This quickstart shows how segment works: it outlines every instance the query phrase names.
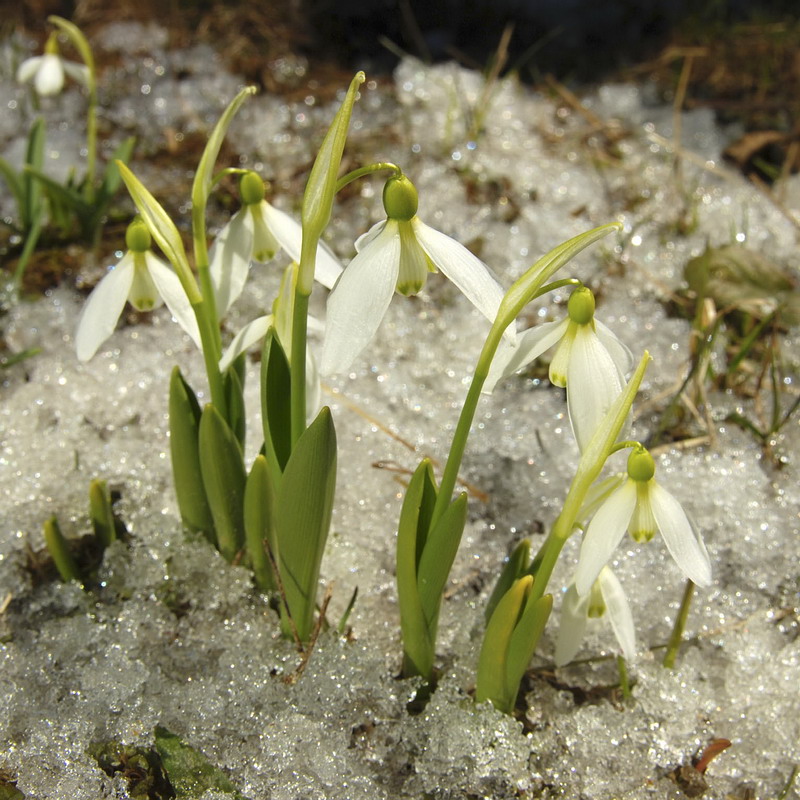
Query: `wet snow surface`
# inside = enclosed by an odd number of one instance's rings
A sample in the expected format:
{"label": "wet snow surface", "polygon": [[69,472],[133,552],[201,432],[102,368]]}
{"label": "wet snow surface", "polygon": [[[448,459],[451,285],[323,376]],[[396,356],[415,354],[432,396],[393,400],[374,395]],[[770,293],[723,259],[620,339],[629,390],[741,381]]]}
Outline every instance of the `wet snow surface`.
{"label": "wet snow surface", "polygon": [[[714,562],[715,584],[697,594],[677,668],[665,671],[659,662],[684,583],[659,540],[642,547],[626,539],[613,564],[632,602],[641,652],[631,671],[634,698],[626,703],[590,690],[616,682],[613,635],[603,620],[591,623],[580,657],[594,660],[550,673],[555,625],[545,635],[528,685],[526,725],[471,700],[485,601],[504,556],[527,534],[537,543],[557,514],[577,458],[562,393],[529,377],[509,379],[481,403],[462,474],[478,491],[443,607],[439,648],[442,683],[421,714],[406,711],[417,684],[396,679],[401,661],[392,553],[404,474],[375,464],[412,470],[423,453],[443,460],[487,325],[439,275],[419,298],[396,298],[372,347],[326,388],[340,443],[338,496],[322,579],[334,589],[329,618],[336,619],[358,586],[350,641],[323,633],[300,681],[286,682],[300,661],[244,569],[227,565],[211,547],[182,533],[170,485],[166,400],[169,371],[177,362],[195,387],[203,389],[202,357],[163,309],[137,324],[122,325],[89,364],[77,363],[72,336],[83,298],[67,287],[11,309],[2,321],[12,349],[39,346],[42,353],[3,373],[0,536],[0,601],[11,595],[0,619],[0,768],[12,772],[26,797],[78,800],[128,796],[124,783],[106,778],[85,750],[95,740],[151,745],[155,725],[166,726],[223,768],[248,798],[298,799],[516,797],[633,798],[682,796],[666,775],[720,736],[734,743],[708,769],[709,797],[777,797],[800,755],[800,640],[797,635],[800,430],[795,422],[776,437],[777,470],[749,435],[721,421],[740,399],[712,395],[715,444],[659,451],[658,479],[683,502],[702,530]],[[421,219],[470,244],[506,286],[549,247],[592,226],[619,218],[626,231],[578,258],[573,271],[599,293],[598,314],[636,352],[648,347],[655,358],[644,384],[636,433],[646,437],[656,405],[679,386],[689,355],[689,323],[666,315],[663,302],[691,255],[735,239],[796,270],[798,230],[774,204],[722,164],[719,153],[735,132],[720,129],[705,110],[682,116],[682,179],[676,179],[671,153],[672,111],[651,101],[647,87],[604,86],[584,101],[593,114],[624,133],[610,153],[582,116],[509,80],[484,98],[481,76],[451,65],[429,68],[407,59],[387,86],[364,85],[348,149],[356,163],[394,159],[418,184]],[[135,169],[158,197],[176,176],[145,164],[165,133],[207,131],[241,82],[203,46],[172,53],[160,28],[119,25],[94,46],[128,52],[101,76],[104,128],[140,139]],[[286,191],[296,172],[306,169],[334,108],[261,95],[247,102],[230,133],[230,148],[276,186],[275,204],[295,212],[300,200]],[[41,522],[55,513],[68,537],[88,532],[86,490],[91,477],[105,477],[121,494],[120,510],[131,536],[107,550],[94,593],[57,582],[33,586],[25,551],[42,549]],[[28,96],[13,83],[13,62],[30,52],[17,43],[2,52],[0,153],[19,164],[31,115]],[[80,139],[83,100],[75,88],[42,106],[49,122],[47,170],[65,175]],[[328,241],[346,262],[354,239],[382,216],[379,181],[368,182],[339,208]],[[232,330],[270,306],[281,269],[259,266],[230,320]],[[569,542],[552,586],[559,596],[574,567],[578,542]],[[531,310],[529,322],[563,314],[564,293]],[[247,375],[252,431],[257,431],[257,363]],[[675,232],[685,202],[698,223],[688,236]],[[785,208],[800,207],[800,182],[786,185]],[[484,112],[485,131],[478,137],[468,131],[475,109]],[[789,333],[782,351],[797,359],[797,335]],[[100,270],[87,264],[85,279],[96,282]],[[311,303],[324,316],[323,297]]]}

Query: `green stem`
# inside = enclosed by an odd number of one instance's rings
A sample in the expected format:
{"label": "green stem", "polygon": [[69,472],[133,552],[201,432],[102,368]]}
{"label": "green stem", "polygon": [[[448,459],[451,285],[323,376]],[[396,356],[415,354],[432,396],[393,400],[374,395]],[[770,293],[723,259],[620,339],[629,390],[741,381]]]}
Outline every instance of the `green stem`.
{"label": "green stem", "polygon": [[623,656],[617,656],[617,664],[620,683],[620,688],[623,698],[627,699],[631,697],[630,684],[626,662]]}
{"label": "green stem", "polygon": [[206,231],[205,213],[206,209],[205,204],[192,207],[192,231],[193,249],[201,293],[203,300],[201,313],[208,318],[209,328],[213,332],[214,352],[217,362],[221,356],[221,338],[219,328],[219,320],[214,289],[210,271]]}
{"label": "green stem", "polygon": [[[290,356],[290,397],[291,441],[294,446],[306,428],[306,368],[307,320],[310,292],[303,291],[299,279],[296,284],[293,308],[291,349]],[[301,249],[301,261],[298,272],[306,271],[313,277],[315,266],[318,237],[307,235],[307,231],[304,227]]]}
{"label": "green stem", "polygon": [[676,617],[663,661],[663,666],[670,669],[674,668],[679,649],[682,642],[694,591],[695,585],[691,580],[687,580],[678,613]]}
{"label": "green stem", "polygon": [[400,167],[390,162],[378,162],[354,170],[339,178],[336,184],[335,191],[337,193],[350,183],[362,177],[381,171],[389,170],[393,172],[396,177],[402,175],[402,171]]}
{"label": "green stem", "polygon": [[89,82],[90,91],[87,113],[87,171],[85,189],[85,197],[90,202],[94,201],[95,189],[97,138],[97,100],[96,81],[94,73],[94,64],[88,65],[90,75]]}
{"label": "green stem", "polygon": [[40,210],[37,216],[35,217],[26,237],[22,252],[13,276],[13,287],[18,294],[21,290],[24,274],[29,260],[36,246],[41,231],[43,214]]}

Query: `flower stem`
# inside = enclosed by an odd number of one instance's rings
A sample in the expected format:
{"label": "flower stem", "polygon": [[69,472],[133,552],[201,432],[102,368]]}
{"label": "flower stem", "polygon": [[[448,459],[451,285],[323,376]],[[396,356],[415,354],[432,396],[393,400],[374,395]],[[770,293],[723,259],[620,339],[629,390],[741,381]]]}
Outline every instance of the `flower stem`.
{"label": "flower stem", "polygon": [[381,171],[389,170],[393,172],[396,177],[402,175],[402,171],[400,167],[390,162],[378,162],[357,169],[350,172],[338,179],[335,189],[336,194],[352,182],[362,177]]}
{"label": "flower stem", "polygon": [[[293,307],[291,348],[290,357],[290,402],[291,436],[292,448],[306,429],[306,369],[307,321],[310,292],[304,291],[298,279],[296,284]],[[300,262],[298,274],[306,270],[307,274],[314,275],[319,236],[308,235],[308,231],[304,226]]]}
{"label": "flower stem", "polygon": [[617,656],[616,660],[620,682],[620,688],[623,698],[627,699],[631,697],[631,693],[630,684],[626,662],[623,656]]}
{"label": "flower stem", "polygon": [[663,666],[670,669],[674,668],[677,657],[683,637],[694,591],[695,585],[691,580],[687,579],[678,613],[676,617],[663,661]]}

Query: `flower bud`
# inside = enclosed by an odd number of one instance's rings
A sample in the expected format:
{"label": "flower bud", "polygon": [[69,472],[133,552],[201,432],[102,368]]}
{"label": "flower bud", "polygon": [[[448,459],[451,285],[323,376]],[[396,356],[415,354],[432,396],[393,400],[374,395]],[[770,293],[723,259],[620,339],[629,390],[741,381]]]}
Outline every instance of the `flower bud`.
{"label": "flower bud", "polygon": [[628,474],[631,479],[638,482],[647,482],[653,478],[655,471],[655,464],[653,459],[648,450],[640,445],[633,448],[629,456],[627,467]]}
{"label": "flower bud", "polygon": [[137,216],[129,225],[126,231],[126,245],[128,250],[138,253],[143,253],[151,248],[152,240],[151,235],[144,221]]}
{"label": "flower bud", "polygon": [[568,303],[568,313],[570,320],[580,325],[585,325],[591,322],[593,318],[595,309],[595,299],[591,290],[586,287],[582,286],[575,289],[570,296]]}
{"label": "flower bud", "polygon": [[383,203],[388,218],[397,221],[409,221],[416,215],[418,207],[418,193],[412,182],[404,175],[389,178],[384,186],[383,195]]}
{"label": "flower bud", "polygon": [[265,194],[264,184],[260,176],[256,173],[252,171],[247,171],[242,176],[240,182],[240,191],[242,202],[246,205],[255,205],[264,200]]}

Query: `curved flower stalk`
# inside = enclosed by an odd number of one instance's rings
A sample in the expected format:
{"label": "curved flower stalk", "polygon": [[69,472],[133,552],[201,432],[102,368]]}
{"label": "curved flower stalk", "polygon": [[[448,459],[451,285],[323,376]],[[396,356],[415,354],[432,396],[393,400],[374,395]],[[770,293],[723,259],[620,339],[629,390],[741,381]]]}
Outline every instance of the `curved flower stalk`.
{"label": "curved flower stalk", "polygon": [[[218,314],[222,317],[244,290],[251,261],[265,262],[271,259],[283,248],[296,263],[301,258],[302,228],[295,220],[266,201],[263,180],[254,172],[248,171],[241,177],[240,188],[243,205],[217,236],[209,252],[209,267],[215,294]],[[315,279],[331,290],[342,271],[342,266],[326,246],[320,242],[317,249]]]}
{"label": "curved flower stalk", "polygon": [[327,305],[327,329],[321,362],[321,373],[327,375],[346,370],[373,337],[385,314],[395,290],[404,295],[415,295],[424,287],[428,273],[441,270],[492,323],[497,314],[504,292],[484,263],[458,242],[426,225],[417,217],[418,199],[416,189],[406,175],[392,176],[384,186],[383,201],[388,218],[377,224],[356,242],[357,254],[345,270],[334,288]]}
{"label": "curved flower stalk", "polygon": [[150,248],[151,238],[146,226],[139,218],[129,225],[125,234],[128,250],[121,260],[100,281],[89,296],[81,314],[75,336],[78,359],[85,362],[91,359],[105,340],[112,335],[126,302],[140,311],[151,311],[165,303],[177,321],[200,348],[201,344],[197,322],[188,298],[177,276],[167,264],[153,254]]}
{"label": "curved flower stalk", "polygon": [[603,566],[589,593],[583,596],[579,595],[574,582],[569,587],[562,602],[561,619],[554,658],[556,666],[563,666],[571,661],[577,653],[589,619],[607,616],[625,660],[633,660],[636,654],[636,644],[634,624],[630,606],[619,581],[608,566]]}
{"label": "curved flower stalk", "polygon": [[18,82],[23,83],[32,82],[36,92],[40,97],[54,96],[61,92],[65,83],[65,76],[69,77],[85,87],[89,86],[90,77],[89,68],[85,65],[63,59],[59,50],[56,32],[52,32],[48,38],[42,55],[29,58],[23,61],[18,68],[16,77]]}
{"label": "curved flower stalk", "polygon": [[701,587],[710,585],[712,578],[710,558],[701,538],[695,532],[684,510],[675,498],[654,480],[655,464],[649,452],[643,446],[636,444],[629,457],[627,468],[628,478],[623,485],[607,497],[590,522],[582,543],[575,581],[578,595],[587,595],[627,529],[636,541],[649,541],[659,529],[672,557],[685,576]]}
{"label": "curved flower stalk", "polygon": [[574,435],[582,452],[608,410],[622,389],[625,377],[633,367],[633,357],[629,349],[602,323],[594,317],[595,303],[593,292],[585,287],[579,287],[571,293],[568,303],[568,315],[563,320],[541,324],[518,335],[516,342],[504,341],[493,362],[484,388],[485,392],[491,392],[499,380],[518,371],[533,361],[551,347],[557,347],[549,368],[550,381],[555,385],[566,389],[569,415]]}

